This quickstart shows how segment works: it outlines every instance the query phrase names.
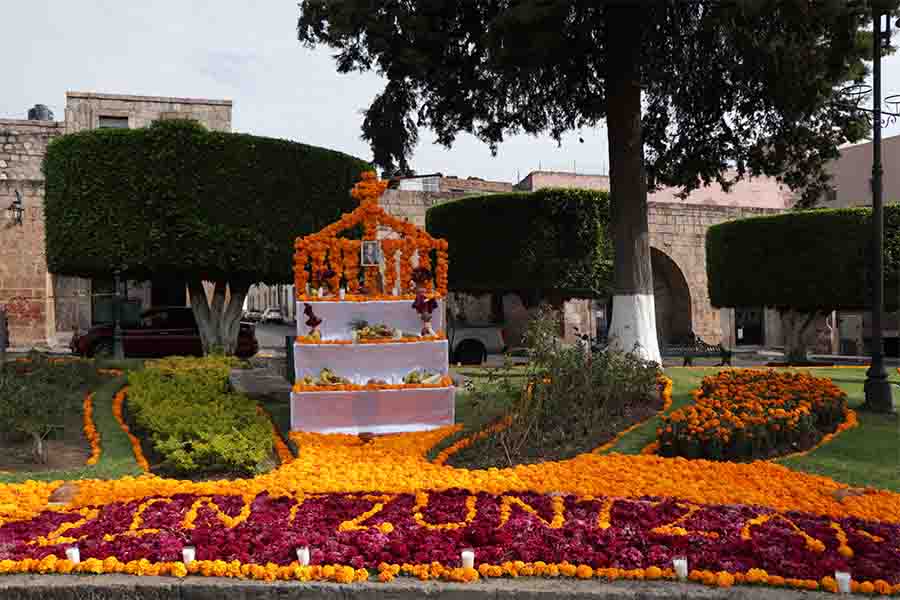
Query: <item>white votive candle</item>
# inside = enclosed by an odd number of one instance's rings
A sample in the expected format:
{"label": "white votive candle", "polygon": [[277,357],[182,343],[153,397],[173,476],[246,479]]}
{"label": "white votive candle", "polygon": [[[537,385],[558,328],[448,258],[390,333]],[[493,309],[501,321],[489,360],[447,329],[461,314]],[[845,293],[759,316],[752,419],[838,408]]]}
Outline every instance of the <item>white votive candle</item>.
{"label": "white votive candle", "polygon": [[183,562],[186,566],[190,564],[195,560],[196,554],[195,548],[192,546],[185,546],[182,551],[183,558]]}
{"label": "white votive candle", "polygon": [[475,554],[472,549],[462,550],[461,555],[462,567],[465,568],[470,569],[474,568]]}
{"label": "white votive candle", "polygon": [[298,562],[301,566],[308,566],[310,559],[310,551],[308,547],[301,547],[296,550]]}
{"label": "white votive candle", "polygon": [[74,564],[80,563],[80,552],[77,546],[66,548],[65,552],[68,560]]}
{"label": "white votive candle", "polygon": [[837,583],[838,587],[838,592],[847,594],[851,592],[851,577],[850,573],[844,572],[835,572],[835,579]]}
{"label": "white votive candle", "polygon": [[680,581],[686,580],[688,576],[688,562],[686,558],[673,558],[673,566],[676,574]]}

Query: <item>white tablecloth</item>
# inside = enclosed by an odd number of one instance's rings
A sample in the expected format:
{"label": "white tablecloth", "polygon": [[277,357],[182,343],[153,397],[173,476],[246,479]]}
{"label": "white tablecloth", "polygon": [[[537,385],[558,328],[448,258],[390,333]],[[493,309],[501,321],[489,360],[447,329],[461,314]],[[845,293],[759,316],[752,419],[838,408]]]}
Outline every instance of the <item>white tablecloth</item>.
{"label": "white tablecloth", "polygon": [[[310,302],[314,313],[323,321],[319,328],[324,340],[351,339],[352,333],[350,322],[356,320],[364,320],[372,325],[383,324],[410,333],[418,334],[422,328],[421,316],[412,308],[413,300],[392,301],[351,302],[329,301],[320,301]],[[444,300],[438,300],[438,306],[432,314],[432,327],[435,332],[445,330],[444,319]],[[305,325],[307,318],[304,314],[304,302],[297,301],[297,325],[298,335],[303,336],[308,335],[309,327]]]}
{"label": "white tablecloth", "polygon": [[343,433],[350,434],[369,433],[378,434],[417,431],[433,429],[453,423],[455,410],[455,387],[442,388],[422,388],[406,390],[339,391],[323,392],[295,392],[291,394],[291,429],[323,433]]}
{"label": "white tablecloth", "polygon": [[371,344],[330,344],[316,345],[294,343],[294,359],[295,373],[297,381],[308,375],[316,379],[323,368],[328,368],[337,375],[348,378],[355,384],[366,384],[370,378],[381,379],[392,384],[402,383],[403,377],[413,370],[425,370],[435,373],[447,374],[448,370],[448,340],[419,342]]}

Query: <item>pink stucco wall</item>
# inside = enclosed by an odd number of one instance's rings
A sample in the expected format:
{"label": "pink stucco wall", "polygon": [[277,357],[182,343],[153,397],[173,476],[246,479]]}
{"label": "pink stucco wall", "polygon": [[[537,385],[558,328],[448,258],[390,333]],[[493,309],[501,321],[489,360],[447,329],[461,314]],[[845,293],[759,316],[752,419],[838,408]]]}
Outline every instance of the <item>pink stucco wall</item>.
{"label": "pink stucco wall", "polygon": [[[730,192],[726,193],[717,183],[696,190],[684,199],[677,197],[679,190],[675,188],[664,188],[648,194],[648,202],[671,203],[686,205],[706,205],[732,207],[743,207],[785,209],[793,205],[793,196],[790,190],[772,178],[752,178],[735,183]],[[532,191],[548,187],[568,187],[599,190],[609,190],[609,176],[556,172],[536,171],[531,173],[517,185],[517,189]]]}

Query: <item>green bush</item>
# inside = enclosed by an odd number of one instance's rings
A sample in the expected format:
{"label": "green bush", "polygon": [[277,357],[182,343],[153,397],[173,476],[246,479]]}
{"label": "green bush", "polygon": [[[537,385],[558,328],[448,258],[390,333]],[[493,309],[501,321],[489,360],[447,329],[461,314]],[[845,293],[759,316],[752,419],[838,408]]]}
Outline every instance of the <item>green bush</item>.
{"label": "green bush", "polygon": [[228,377],[231,361],[220,356],[207,359],[172,359],[151,363],[142,371],[129,374],[128,411],[135,424],[150,436],[154,449],[163,460],[163,468],[180,473],[204,473],[224,472],[254,473],[272,454],[271,428],[267,418],[257,413],[257,403],[243,395],[229,390]]}
{"label": "green bush", "polygon": [[[709,227],[706,240],[708,287],[711,302],[714,307],[765,306],[808,312],[822,310],[866,308],[871,300],[870,269],[872,229],[870,208],[802,211],[736,220]],[[897,276],[900,271],[900,205],[885,207],[885,301],[890,308],[895,308],[898,300]]]}
{"label": "green bush", "polygon": [[348,193],[362,171],[370,169],[368,163],[343,153],[289,141],[234,133],[207,131],[194,121],[158,121],[148,128],[129,130],[91,130],[63,136],[50,142],[44,162],[46,181],[45,215],[48,268],[54,273],[103,278],[119,267],[132,279],[149,279],[156,272],[185,277],[197,275],[206,280],[291,282],[295,238],[321,229],[357,206]]}
{"label": "green bush", "polygon": [[[487,467],[568,458],[594,449],[620,429],[657,411],[653,401],[657,394],[658,366],[633,354],[610,351],[593,354],[582,345],[563,345],[557,335],[559,313],[543,305],[530,321],[524,339],[530,359],[525,369],[525,386],[520,389],[513,390],[513,373],[509,370],[499,373],[500,392],[507,396],[517,392],[506,413],[507,427],[465,450],[450,461],[457,465]],[[471,386],[472,404],[491,408],[495,403],[485,395],[496,393],[496,389]]]}
{"label": "green bush", "polygon": [[0,431],[6,434],[17,433],[27,435],[32,441],[35,462],[47,462],[48,454],[44,440],[55,430],[63,427],[67,414],[74,410],[80,411],[80,403],[86,388],[98,382],[100,378],[92,364],[86,361],[71,360],[53,361],[37,353],[31,353],[26,361],[11,362],[0,366]]}
{"label": "green bush", "polygon": [[489,292],[506,292],[519,293],[528,298],[547,296],[574,297],[592,297],[604,295],[612,279],[612,245],[606,234],[609,217],[608,196],[606,192],[570,189],[545,189],[530,193],[510,193],[468,197],[436,206],[427,211],[426,228],[431,235],[448,240],[449,246],[449,288],[453,291],[478,293]]}

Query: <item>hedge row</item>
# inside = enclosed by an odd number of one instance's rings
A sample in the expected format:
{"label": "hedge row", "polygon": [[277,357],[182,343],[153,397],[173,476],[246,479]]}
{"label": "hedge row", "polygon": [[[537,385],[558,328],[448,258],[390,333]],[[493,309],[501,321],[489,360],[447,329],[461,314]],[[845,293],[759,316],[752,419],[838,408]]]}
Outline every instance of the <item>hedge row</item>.
{"label": "hedge row", "polygon": [[202,358],[173,358],[148,364],[144,370],[130,373],[127,409],[131,420],[150,437],[155,452],[163,459],[163,469],[186,474],[225,472],[252,474],[272,456],[271,428],[266,417],[258,414],[256,403],[243,395],[230,391],[228,383],[229,369],[236,364],[236,360],[222,357]]}
{"label": "hedge row", "polygon": [[[709,295],[714,307],[767,306],[805,311],[866,308],[871,300],[871,244],[872,236],[871,209],[856,208],[789,212],[777,215],[742,219],[713,226],[707,231],[706,246]],[[898,300],[898,274],[900,270],[900,204],[885,207],[885,302],[890,309],[896,307]]]}
{"label": "hedge row", "polygon": [[158,121],[148,128],[131,130],[93,130],[63,136],[50,143],[44,163],[46,182],[46,239],[48,267],[53,273],[103,278],[119,267],[133,279],[147,279],[156,272],[175,276],[274,282],[291,282],[294,238],[320,230],[357,205],[348,192],[363,171],[371,168],[365,161],[334,151],[289,141],[234,133],[208,131],[194,121]]}
{"label": "hedge row", "polygon": [[544,189],[530,193],[509,193],[468,197],[431,208],[426,214],[426,227],[430,235],[449,241],[449,288],[455,291],[474,292],[509,292],[545,295],[591,297],[604,295],[612,280],[612,246],[607,236],[609,205],[607,192],[571,189]]}

